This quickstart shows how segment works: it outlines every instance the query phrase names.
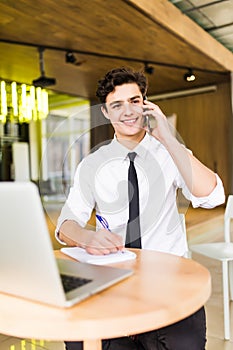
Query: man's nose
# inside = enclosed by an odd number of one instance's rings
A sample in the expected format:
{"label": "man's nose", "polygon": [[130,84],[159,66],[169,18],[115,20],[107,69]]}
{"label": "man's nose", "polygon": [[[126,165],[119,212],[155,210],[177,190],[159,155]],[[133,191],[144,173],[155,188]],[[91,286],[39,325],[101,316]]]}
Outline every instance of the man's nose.
{"label": "man's nose", "polygon": [[127,101],[124,105],[124,111],[125,115],[131,115],[133,111],[132,108],[132,104],[128,102]]}

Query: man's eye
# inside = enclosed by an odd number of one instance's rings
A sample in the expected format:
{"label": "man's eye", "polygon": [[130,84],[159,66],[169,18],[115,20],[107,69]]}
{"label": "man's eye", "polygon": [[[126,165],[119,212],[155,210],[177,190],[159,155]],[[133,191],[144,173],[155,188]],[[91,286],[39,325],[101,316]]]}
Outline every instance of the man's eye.
{"label": "man's eye", "polygon": [[121,104],[115,104],[111,107],[114,109],[117,109],[121,107]]}
{"label": "man's eye", "polygon": [[138,99],[136,99],[132,101],[133,104],[137,104],[141,101]]}

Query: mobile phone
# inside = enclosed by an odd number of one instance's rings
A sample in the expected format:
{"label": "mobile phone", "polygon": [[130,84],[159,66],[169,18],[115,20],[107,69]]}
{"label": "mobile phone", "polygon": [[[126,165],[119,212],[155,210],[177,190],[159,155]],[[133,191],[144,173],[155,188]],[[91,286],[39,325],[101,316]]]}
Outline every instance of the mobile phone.
{"label": "mobile phone", "polygon": [[[149,115],[146,115],[145,118],[144,116],[143,127],[147,127],[148,132],[150,133],[152,132],[152,128],[151,127]],[[147,95],[143,96],[143,101],[147,100],[147,96],[145,96]],[[144,112],[146,110],[145,108]]]}

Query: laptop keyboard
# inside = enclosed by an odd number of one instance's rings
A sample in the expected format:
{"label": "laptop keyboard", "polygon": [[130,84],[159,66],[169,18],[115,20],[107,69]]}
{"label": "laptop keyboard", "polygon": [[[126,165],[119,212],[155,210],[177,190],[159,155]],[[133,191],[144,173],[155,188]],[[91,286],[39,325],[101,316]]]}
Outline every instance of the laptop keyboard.
{"label": "laptop keyboard", "polygon": [[61,277],[62,282],[64,290],[66,293],[72,290],[82,286],[88,283],[92,282],[92,280],[90,279],[83,278],[66,275],[60,275]]}

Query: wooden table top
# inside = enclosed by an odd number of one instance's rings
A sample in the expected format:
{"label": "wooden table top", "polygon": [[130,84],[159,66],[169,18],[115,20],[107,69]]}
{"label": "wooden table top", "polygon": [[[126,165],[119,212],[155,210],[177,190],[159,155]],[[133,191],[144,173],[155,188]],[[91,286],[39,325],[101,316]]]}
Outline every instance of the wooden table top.
{"label": "wooden table top", "polygon": [[[0,333],[23,338],[29,338],[49,340],[87,340],[101,339],[133,334],[151,330],[173,323],[188,316],[205,304],[211,294],[211,279],[208,270],[193,260],[177,257],[173,255],[146,250],[134,250],[137,255],[137,259],[113,265],[124,268],[130,268],[134,270],[134,274],[130,277],[74,306],[68,309],[59,308],[0,293]],[[60,258],[69,258],[57,251],[55,255]]]}

